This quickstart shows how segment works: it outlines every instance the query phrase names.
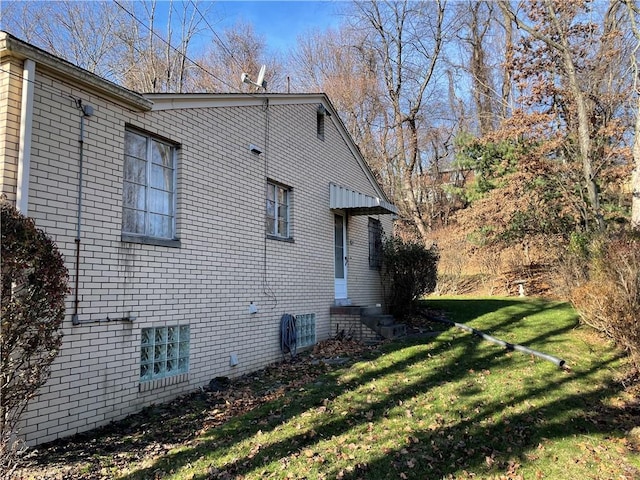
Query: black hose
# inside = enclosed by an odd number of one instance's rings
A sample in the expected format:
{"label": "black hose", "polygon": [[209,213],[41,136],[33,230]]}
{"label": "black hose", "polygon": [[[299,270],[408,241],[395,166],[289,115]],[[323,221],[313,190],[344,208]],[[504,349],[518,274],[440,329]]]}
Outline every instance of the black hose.
{"label": "black hose", "polygon": [[551,362],[561,368],[567,368],[565,360],[523,346],[518,344],[512,344],[489,335],[481,331],[463,324],[440,318],[430,318],[428,319],[454,326],[467,331],[483,339],[502,346],[509,351],[519,351],[523,353],[530,354]]}
{"label": "black hose", "polygon": [[281,350],[284,358],[286,353],[290,353],[292,358],[295,357],[297,349],[297,343],[296,320],[294,316],[290,314],[284,314],[281,318],[280,334],[281,346]]}

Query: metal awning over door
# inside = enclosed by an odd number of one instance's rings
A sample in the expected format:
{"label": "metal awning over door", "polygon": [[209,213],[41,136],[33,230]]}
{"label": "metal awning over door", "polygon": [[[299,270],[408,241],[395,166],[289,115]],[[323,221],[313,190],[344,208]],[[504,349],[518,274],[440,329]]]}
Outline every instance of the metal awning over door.
{"label": "metal awning over door", "polygon": [[331,183],[330,186],[330,209],[335,210],[344,210],[353,215],[397,214],[397,208],[391,203],[380,198],[371,196]]}

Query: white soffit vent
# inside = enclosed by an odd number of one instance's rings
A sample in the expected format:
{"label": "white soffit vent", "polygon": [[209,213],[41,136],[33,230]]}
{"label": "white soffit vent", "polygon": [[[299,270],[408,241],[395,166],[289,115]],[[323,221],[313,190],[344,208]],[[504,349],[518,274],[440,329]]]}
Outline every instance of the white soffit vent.
{"label": "white soffit vent", "polygon": [[330,185],[330,209],[335,210],[345,210],[354,215],[394,214],[397,214],[397,208],[392,204],[377,197],[370,196],[332,183]]}

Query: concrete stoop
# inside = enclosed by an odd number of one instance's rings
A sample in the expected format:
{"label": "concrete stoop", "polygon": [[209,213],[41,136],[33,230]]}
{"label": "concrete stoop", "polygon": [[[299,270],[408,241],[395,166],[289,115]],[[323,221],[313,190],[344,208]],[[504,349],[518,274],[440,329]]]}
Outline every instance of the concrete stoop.
{"label": "concrete stoop", "polygon": [[344,333],[362,341],[374,339],[376,337],[381,337],[387,339],[394,339],[406,335],[406,325],[397,323],[392,315],[383,314],[380,306],[369,306],[365,307],[357,306],[335,306],[330,309],[332,334]]}

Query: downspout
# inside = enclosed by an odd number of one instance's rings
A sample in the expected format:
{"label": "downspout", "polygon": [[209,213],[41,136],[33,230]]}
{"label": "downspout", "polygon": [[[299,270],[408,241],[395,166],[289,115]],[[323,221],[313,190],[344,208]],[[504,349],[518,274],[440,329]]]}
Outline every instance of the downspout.
{"label": "downspout", "polygon": [[77,202],[77,226],[75,242],[76,246],[75,271],[74,302],[74,311],[72,315],[72,321],[73,325],[77,325],[81,323],[79,319],[79,285],[80,263],[81,237],[82,203],[83,171],[84,145],[84,118],[93,115],[93,107],[90,105],[83,105],[81,99],[74,99],[77,107],[81,111],[80,122],[79,151],[79,176]]}
{"label": "downspout", "polygon": [[29,59],[25,59],[23,68],[22,94],[19,139],[16,196],[16,209],[27,217],[28,214],[29,186],[30,160],[32,133],[33,106],[34,100],[35,61]]}
{"label": "downspout", "polygon": [[569,370],[565,360],[551,355],[528,348],[518,344],[512,344],[499,339],[467,325],[440,318],[425,317],[431,320],[457,327],[483,339],[503,347],[508,351],[518,351],[522,353],[529,354],[548,361],[565,370]]}

